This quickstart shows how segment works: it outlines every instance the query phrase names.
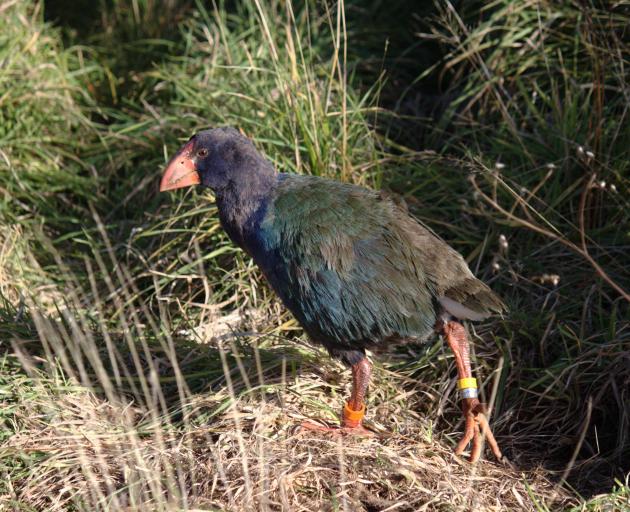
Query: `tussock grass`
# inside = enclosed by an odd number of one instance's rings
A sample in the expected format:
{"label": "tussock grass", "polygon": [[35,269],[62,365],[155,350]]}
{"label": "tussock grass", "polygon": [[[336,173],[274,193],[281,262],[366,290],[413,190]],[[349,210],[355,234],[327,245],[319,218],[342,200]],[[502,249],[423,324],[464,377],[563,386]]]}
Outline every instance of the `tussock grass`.
{"label": "tussock grass", "polygon": [[77,222],[83,213],[78,207],[77,202],[92,197],[96,176],[77,154],[86,141],[96,137],[89,115],[91,104],[89,95],[82,86],[82,78],[91,73],[91,66],[83,64],[78,50],[63,48],[56,31],[41,22],[41,4],[5,1],[0,4],[0,59],[3,63],[0,72],[0,174],[2,181],[0,215],[4,222],[15,224],[46,221],[58,227]]}
{"label": "tussock grass", "polygon": [[[0,113],[5,127],[0,246],[0,402],[0,509],[14,510],[623,510],[628,505],[628,306],[610,284],[629,289],[623,258],[627,244],[627,44],[622,12],[564,3],[504,2],[457,8],[437,2],[426,19],[405,2],[379,6],[392,16],[370,21],[361,5],[302,6],[296,3],[240,2],[209,7],[187,1],[159,4],[144,1],[103,3],[99,17],[86,16],[83,28],[64,31],[66,39],[83,45],[63,47],[59,30],[43,23],[39,4],[0,2],[8,63],[1,71]],[[509,300],[511,315],[474,328],[476,364],[486,398],[493,404],[493,428],[514,466],[486,462],[473,466],[450,455],[462,427],[454,394],[451,356],[439,340],[391,354],[378,362],[369,400],[369,422],[380,437],[369,440],[306,436],[295,428],[306,417],[335,422],[350,383],[348,372],[304,340],[298,325],[268,290],[254,266],[222,234],[210,194],[191,191],[158,197],[157,176],[171,152],[195,130],[223,124],[237,125],[284,171],[324,175],[401,192],[412,211],[467,255],[473,269]],[[380,75],[391,57],[365,53],[382,50],[380,35],[369,41],[372,22],[383,30],[416,24],[418,29],[396,39],[395,49],[417,36],[406,54],[391,58],[405,68]],[[409,57],[429,39],[434,66],[419,70]],[[437,108],[427,109],[426,90]]]}

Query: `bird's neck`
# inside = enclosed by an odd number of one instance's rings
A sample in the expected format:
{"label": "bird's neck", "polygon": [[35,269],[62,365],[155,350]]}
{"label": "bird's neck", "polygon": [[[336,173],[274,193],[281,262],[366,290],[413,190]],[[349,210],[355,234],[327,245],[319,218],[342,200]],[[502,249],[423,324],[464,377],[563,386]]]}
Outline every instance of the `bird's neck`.
{"label": "bird's neck", "polygon": [[268,202],[272,195],[276,185],[277,174],[259,176],[252,180],[244,186],[228,186],[216,195],[219,216],[223,227],[233,241],[243,248],[248,249],[247,244],[248,237],[256,231],[265,214]]}

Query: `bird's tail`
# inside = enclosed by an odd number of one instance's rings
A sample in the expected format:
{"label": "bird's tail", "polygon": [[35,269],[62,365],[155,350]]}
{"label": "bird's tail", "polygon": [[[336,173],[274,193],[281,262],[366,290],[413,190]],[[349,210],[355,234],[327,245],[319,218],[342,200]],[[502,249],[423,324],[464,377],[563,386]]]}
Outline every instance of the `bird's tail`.
{"label": "bird's tail", "polygon": [[449,313],[459,319],[478,320],[484,319],[494,314],[501,314],[507,311],[507,307],[504,303],[489,287],[479,280],[473,277],[469,277],[446,290],[443,296],[438,299],[443,308]]}

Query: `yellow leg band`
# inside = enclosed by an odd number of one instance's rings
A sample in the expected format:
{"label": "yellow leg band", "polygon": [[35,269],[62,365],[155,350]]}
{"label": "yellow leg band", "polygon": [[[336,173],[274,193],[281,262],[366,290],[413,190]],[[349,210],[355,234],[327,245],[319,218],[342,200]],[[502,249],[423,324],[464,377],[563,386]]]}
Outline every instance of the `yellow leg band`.
{"label": "yellow leg band", "polygon": [[457,386],[459,390],[470,388],[478,388],[476,378],[472,377],[468,377],[470,378],[465,378],[457,380]]}

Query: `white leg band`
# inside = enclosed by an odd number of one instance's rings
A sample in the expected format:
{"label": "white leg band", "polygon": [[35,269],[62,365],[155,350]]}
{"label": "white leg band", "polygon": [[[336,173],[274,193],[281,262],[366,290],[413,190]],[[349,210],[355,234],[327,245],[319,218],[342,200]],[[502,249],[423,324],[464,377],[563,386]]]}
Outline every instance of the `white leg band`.
{"label": "white leg band", "polygon": [[465,388],[460,390],[461,398],[477,398],[478,396],[478,392],[477,388]]}

